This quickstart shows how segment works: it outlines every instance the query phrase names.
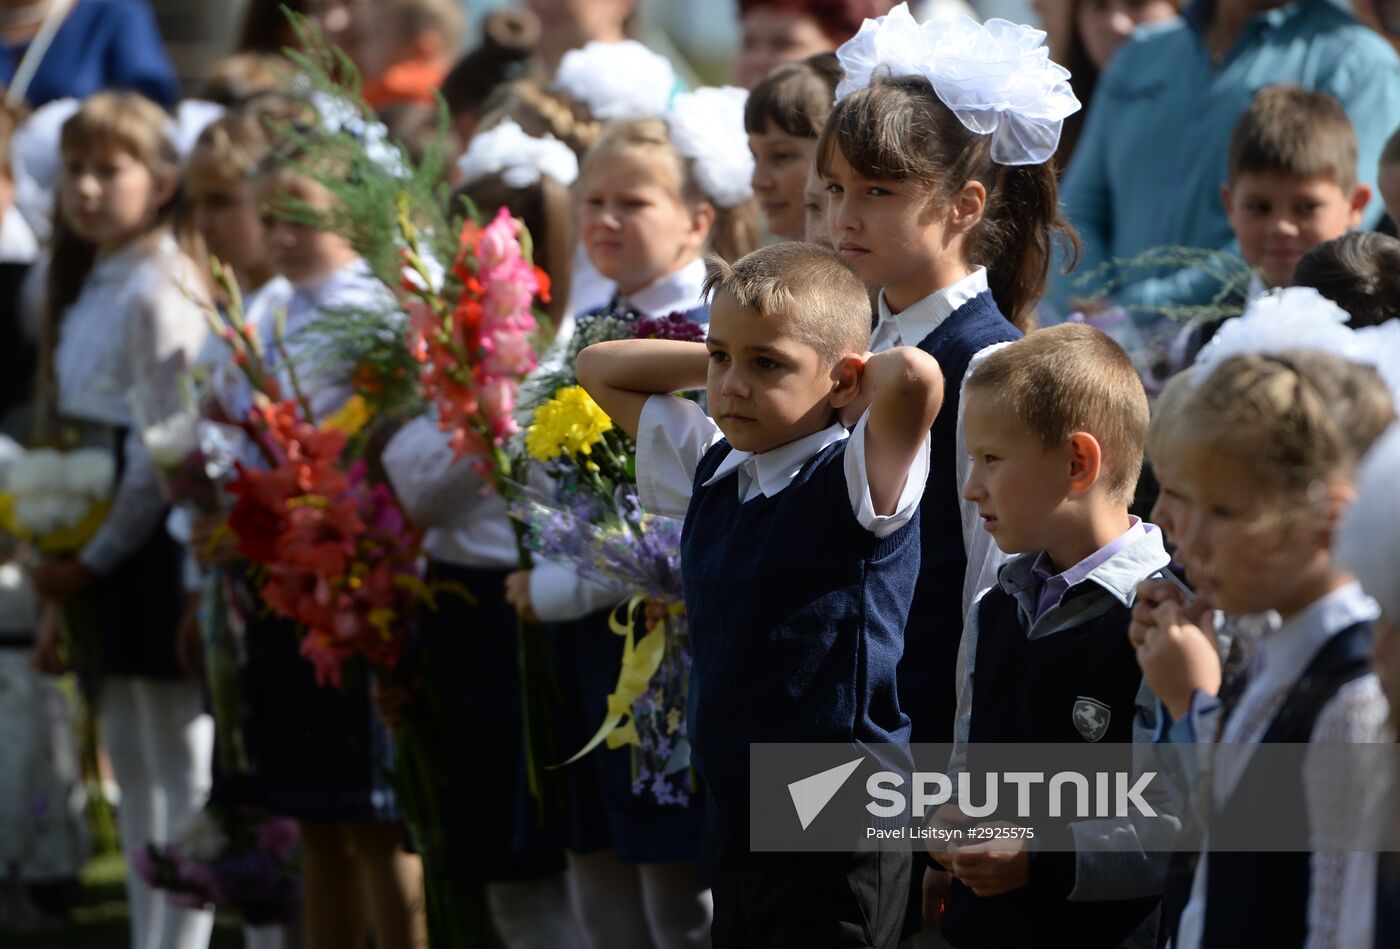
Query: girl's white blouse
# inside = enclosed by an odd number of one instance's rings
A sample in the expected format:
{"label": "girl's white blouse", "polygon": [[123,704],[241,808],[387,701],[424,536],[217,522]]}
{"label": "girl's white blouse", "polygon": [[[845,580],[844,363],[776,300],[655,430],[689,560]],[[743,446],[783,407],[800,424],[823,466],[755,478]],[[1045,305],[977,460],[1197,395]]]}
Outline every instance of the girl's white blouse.
{"label": "girl's white blouse", "polygon": [[164,234],[154,245],[142,240],[97,261],[83,285],[81,293],[63,316],[54,361],[61,413],[66,417],[126,428],[134,422],[128,396],[137,381],[150,376],[156,367],[180,350],[191,365],[203,345],[208,329],[201,301],[208,300],[194,263],[181,252],[173,237]]}

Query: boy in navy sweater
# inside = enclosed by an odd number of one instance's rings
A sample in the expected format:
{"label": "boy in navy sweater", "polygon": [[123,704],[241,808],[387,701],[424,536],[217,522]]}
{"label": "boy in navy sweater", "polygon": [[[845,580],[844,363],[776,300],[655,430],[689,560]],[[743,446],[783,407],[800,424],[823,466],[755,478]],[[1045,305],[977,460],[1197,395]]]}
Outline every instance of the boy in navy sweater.
{"label": "boy in navy sweater", "polygon": [[[1127,634],[1137,585],[1161,574],[1169,561],[1159,529],[1128,514],[1141,467],[1149,412],[1143,387],[1128,355],[1105,334],[1082,324],[1066,324],[1032,334],[990,355],[967,385],[963,414],[972,469],[965,490],[1000,549],[1012,555],[969,613],[959,658],[958,711],[951,774],[965,770],[969,742],[1151,742],[1156,700],[1143,681]],[[1166,856],[1133,850],[1108,854],[1090,838],[1132,830],[1102,821],[1071,825],[1077,852],[1008,851],[1006,841],[955,847],[933,856],[953,877],[943,916],[943,936],[958,948],[1036,945],[1048,933],[1071,934],[1077,946],[1154,945],[1156,904],[1165,878]],[[924,879],[928,895],[948,889],[948,874],[931,868]],[[934,819],[956,823],[963,819],[956,805],[945,805]]]}
{"label": "boy in navy sweater", "polygon": [[[713,843],[714,942],[715,946],[895,946],[907,901],[911,860],[909,853],[751,853],[748,848],[749,743],[779,741],[907,742],[909,724],[898,703],[895,674],[919,564],[918,506],[928,472],[928,432],[942,401],[942,376],[935,359],[910,346],[872,356],[865,351],[870,308],[864,284],[831,250],[808,244],[784,243],[762,248],[730,266],[715,260],[706,287],[713,304],[707,343],[628,339],[591,346],[578,357],[578,379],[616,423],[638,439],[638,488],[649,511],[685,517],[682,561],[693,653],[688,724],[695,765],[707,784]],[[706,387],[711,419],[695,404],[666,393]],[[860,419],[849,436],[837,413]]]}

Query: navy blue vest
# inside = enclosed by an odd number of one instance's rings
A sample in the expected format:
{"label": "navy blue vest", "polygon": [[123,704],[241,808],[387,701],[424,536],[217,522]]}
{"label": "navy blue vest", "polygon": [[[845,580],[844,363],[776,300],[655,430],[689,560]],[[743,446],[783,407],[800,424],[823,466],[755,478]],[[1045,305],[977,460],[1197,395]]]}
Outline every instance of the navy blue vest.
{"label": "navy blue vest", "polygon": [[761,495],[741,505],[736,474],[704,486],[732,448],[723,440],[706,453],[698,468],[682,538],[682,566],[693,659],[688,708],[688,728],[695,764],[708,786],[712,834],[747,844],[750,742],[813,741],[908,742],[908,720],[900,710],[895,675],[918,568],[918,517],[883,540],[861,528],[850,506],[843,467],[845,440],[827,447],[807,461],[789,487],[772,497]]}
{"label": "navy blue vest", "polygon": [[[1205,919],[1201,949],[1242,949],[1246,947],[1281,949],[1303,945],[1307,932],[1307,907],[1311,880],[1309,852],[1275,853],[1208,850]],[[1363,621],[1338,633],[1319,649],[1262,737],[1263,742],[1307,743],[1321,710],[1340,688],[1368,672],[1372,625]],[[1228,801],[1211,814],[1207,843],[1226,833],[1268,832],[1254,803],[1267,797],[1270,801],[1294,814],[1305,830],[1309,820],[1301,773],[1280,782],[1278,774],[1262,774],[1253,758]]]}
{"label": "navy blue vest", "polygon": [[989,292],[984,292],[955,311],[917,346],[937,359],[944,377],[944,402],[932,427],[930,470],[920,510],[921,567],[906,633],[905,654],[898,671],[900,701],[912,724],[913,742],[952,742],[956,703],[956,660],[962,632],[962,593],[967,567],[959,502],[961,491],[957,481],[957,420],[962,380],[974,354],[993,344],[1015,340],[1022,335],[998,310]]}
{"label": "navy blue vest", "polygon": [[[1097,701],[1108,715],[1097,741],[1122,745],[1125,771],[1131,768],[1132,725],[1142,676],[1127,634],[1131,610],[1116,602],[1108,611],[1076,627],[1032,640],[1028,639],[1014,598],[997,586],[984,595],[978,608],[969,763],[975,770],[976,742],[1082,742],[1087,738],[1074,721],[1086,697]],[[979,898],[955,879],[943,919],[943,935],[958,948],[1039,945],[1053,932],[1086,949],[1119,946],[1150,919],[1158,903],[1158,897],[1103,901],[1070,901],[1067,897],[1074,884],[1074,854],[1066,851],[1033,853],[1030,886],[1006,894]],[[1094,594],[1087,586],[1072,588],[1066,597]]]}

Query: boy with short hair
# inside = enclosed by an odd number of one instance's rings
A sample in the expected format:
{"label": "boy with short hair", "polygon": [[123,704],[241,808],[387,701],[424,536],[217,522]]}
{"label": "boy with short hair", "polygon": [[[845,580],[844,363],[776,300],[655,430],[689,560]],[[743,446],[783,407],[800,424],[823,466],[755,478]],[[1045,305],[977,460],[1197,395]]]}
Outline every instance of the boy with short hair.
{"label": "boy with short hair", "polygon": [[[972,465],[965,493],[1008,560],[969,612],[959,659],[958,707],[951,775],[966,769],[969,742],[1151,742],[1156,700],[1144,683],[1127,633],[1138,583],[1161,574],[1169,561],[1159,529],[1128,514],[1143,460],[1150,408],[1132,359],[1105,334],[1084,324],[1062,324],[1014,341],[988,357],[966,385],[963,416]],[[943,936],[956,947],[1037,944],[1048,933],[1071,933],[1078,947],[1154,944],[1158,895],[1165,877],[1166,855],[1085,852],[1007,851],[1006,841],[955,847],[934,857],[954,875],[943,919]],[[936,890],[950,882],[930,868],[925,889]],[[946,805],[935,819],[962,821],[956,805]],[[1076,843],[1085,843],[1084,827],[1074,827]]]}
{"label": "boy with short hair", "polygon": [[1227,217],[1247,263],[1261,273],[1265,288],[1290,286],[1297,262],[1312,248],[1358,227],[1371,196],[1371,186],[1357,180],[1357,138],[1353,126],[1338,101],[1325,93],[1278,85],[1260,90],[1234,128],[1228,154],[1228,179],[1220,191]]}
{"label": "boy with short hair", "polygon": [[[706,344],[630,339],[596,344],[578,356],[579,381],[621,428],[637,436],[638,490],[652,512],[686,517],[681,556],[694,661],[687,726],[697,768],[707,784],[713,841],[714,945],[834,945],[842,935],[863,945],[894,946],[899,940],[909,888],[909,852],[749,853],[749,743],[765,741],[907,742],[909,723],[899,707],[895,672],[919,565],[918,509],[928,471],[928,432],[942,401],[942,377],[935,359],[910,346],[868,355],[869,303],[865,285],[832,250],[798,242],[766,246],[730,266],[716,260],[706,286],[713,303]],[[712,420],[695,404],[665,394],[704,385]],[[850,436],[836,414],[869,404]]]}

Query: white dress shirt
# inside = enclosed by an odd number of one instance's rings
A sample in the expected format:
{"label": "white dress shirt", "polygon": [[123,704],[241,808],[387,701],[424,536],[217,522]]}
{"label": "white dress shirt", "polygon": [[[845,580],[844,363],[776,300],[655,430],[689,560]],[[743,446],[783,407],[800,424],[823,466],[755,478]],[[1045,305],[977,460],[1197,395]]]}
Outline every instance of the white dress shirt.
{"label": "white dress shirt", "polygon": [[[962,598],[964,621],[970,607],[978,593],[996,583],[997,572],[1005,557],[982,524],[976,505],[963,497],[962,492],[971,472],[963,420],[964,394],[968,381],[985,358],[1005,344],[996,344],[980,351],[972,357],[961,383],[957,423],[956,476],[964,545],[968,563]],[[878,301],[878,320],[870,339],[870,352],[878,353],[900,345],[918,345],[961,307],[988,290],[986,268],[979,267],[966,277],[924,298],[897,314],[892,314],[882,291]]]}
{"label": "white dress shirt", "polygon": [[697,258],[675,272],[665,276],[630,294],[622,294],[624,306],[649,317],[663,317],[673,313],[690,311],[700,305],[703,285],[706,275],[706,268],[703,259]]}
{"label": "white dress shirt", "polygon": [[[879,537],[888,536],[907,524],[916,513],[928,473],[928,436],[909,470],[894,514],[876,515],[871,497],[865,454],[865,432],[869,414],[868,409],[850,435],[839,423],[769,451],[756,454],[732,449],[704,485],[712,485],[735,473],[739,498],[745,503],[761,495],[771,498],[787,488],[809,459],[833,443],[849,439],[843,461],[850,504],[860,526]],[[647,512],[684,518],[689,505],[696,472],[705,452],[723,437],[717,425],[696,403],[673,396],[649,396],[642,409],[637,440],[637,476],[640,500]]]}
{"label": "white dress shirt", "polygon": [[471,457],[454,460],[450,433],[441,432],[434,413],[430,412],[409,422],[392,437],[382,454],[382,464],[387,477],[410,520],[426,530],[422,548],[431,557],[452,564],[476,568],[509,569],[519,565],[513,528],[507,515],[505,501],[476,470]]}
{"label": "white dress shirt", "polygon": [[[1353,582],[1325,596],[1263,638],[1252,661],[1249,680],[1219,739],[1234,746],[1232,755],[1219,755],[1212,770],[1212,797],[1217,806],[1224,806],[1243,775],[1250,759],[1239,747],[1259,743],[1312,658],[1333,636],[1356,623],[1377,618],[1378,606]],[[1317,835],[1337,839],[1353,825],[1358,812],[1365,813],[1370,790],[1357,784],[1351,768],[1328,766],[1328,745],[1384,740],[1387,706],[1374,674],[1368,674],[1343,686],[1324,706],[1316,720],[1304,760],[1304,788],[1310,825]],[[1347,884],[1365,877],[1365,862],[1375,860],[1374,853],[1316,851],[1311,853],[1307,948],[1337,946]],[[1204,932],[1209,856],[1203,851],[1179,928],[1175,949],[1198,949]],[[1199,725],[1197,743],[1208,744],[1216,730],[1213,717]]]}

